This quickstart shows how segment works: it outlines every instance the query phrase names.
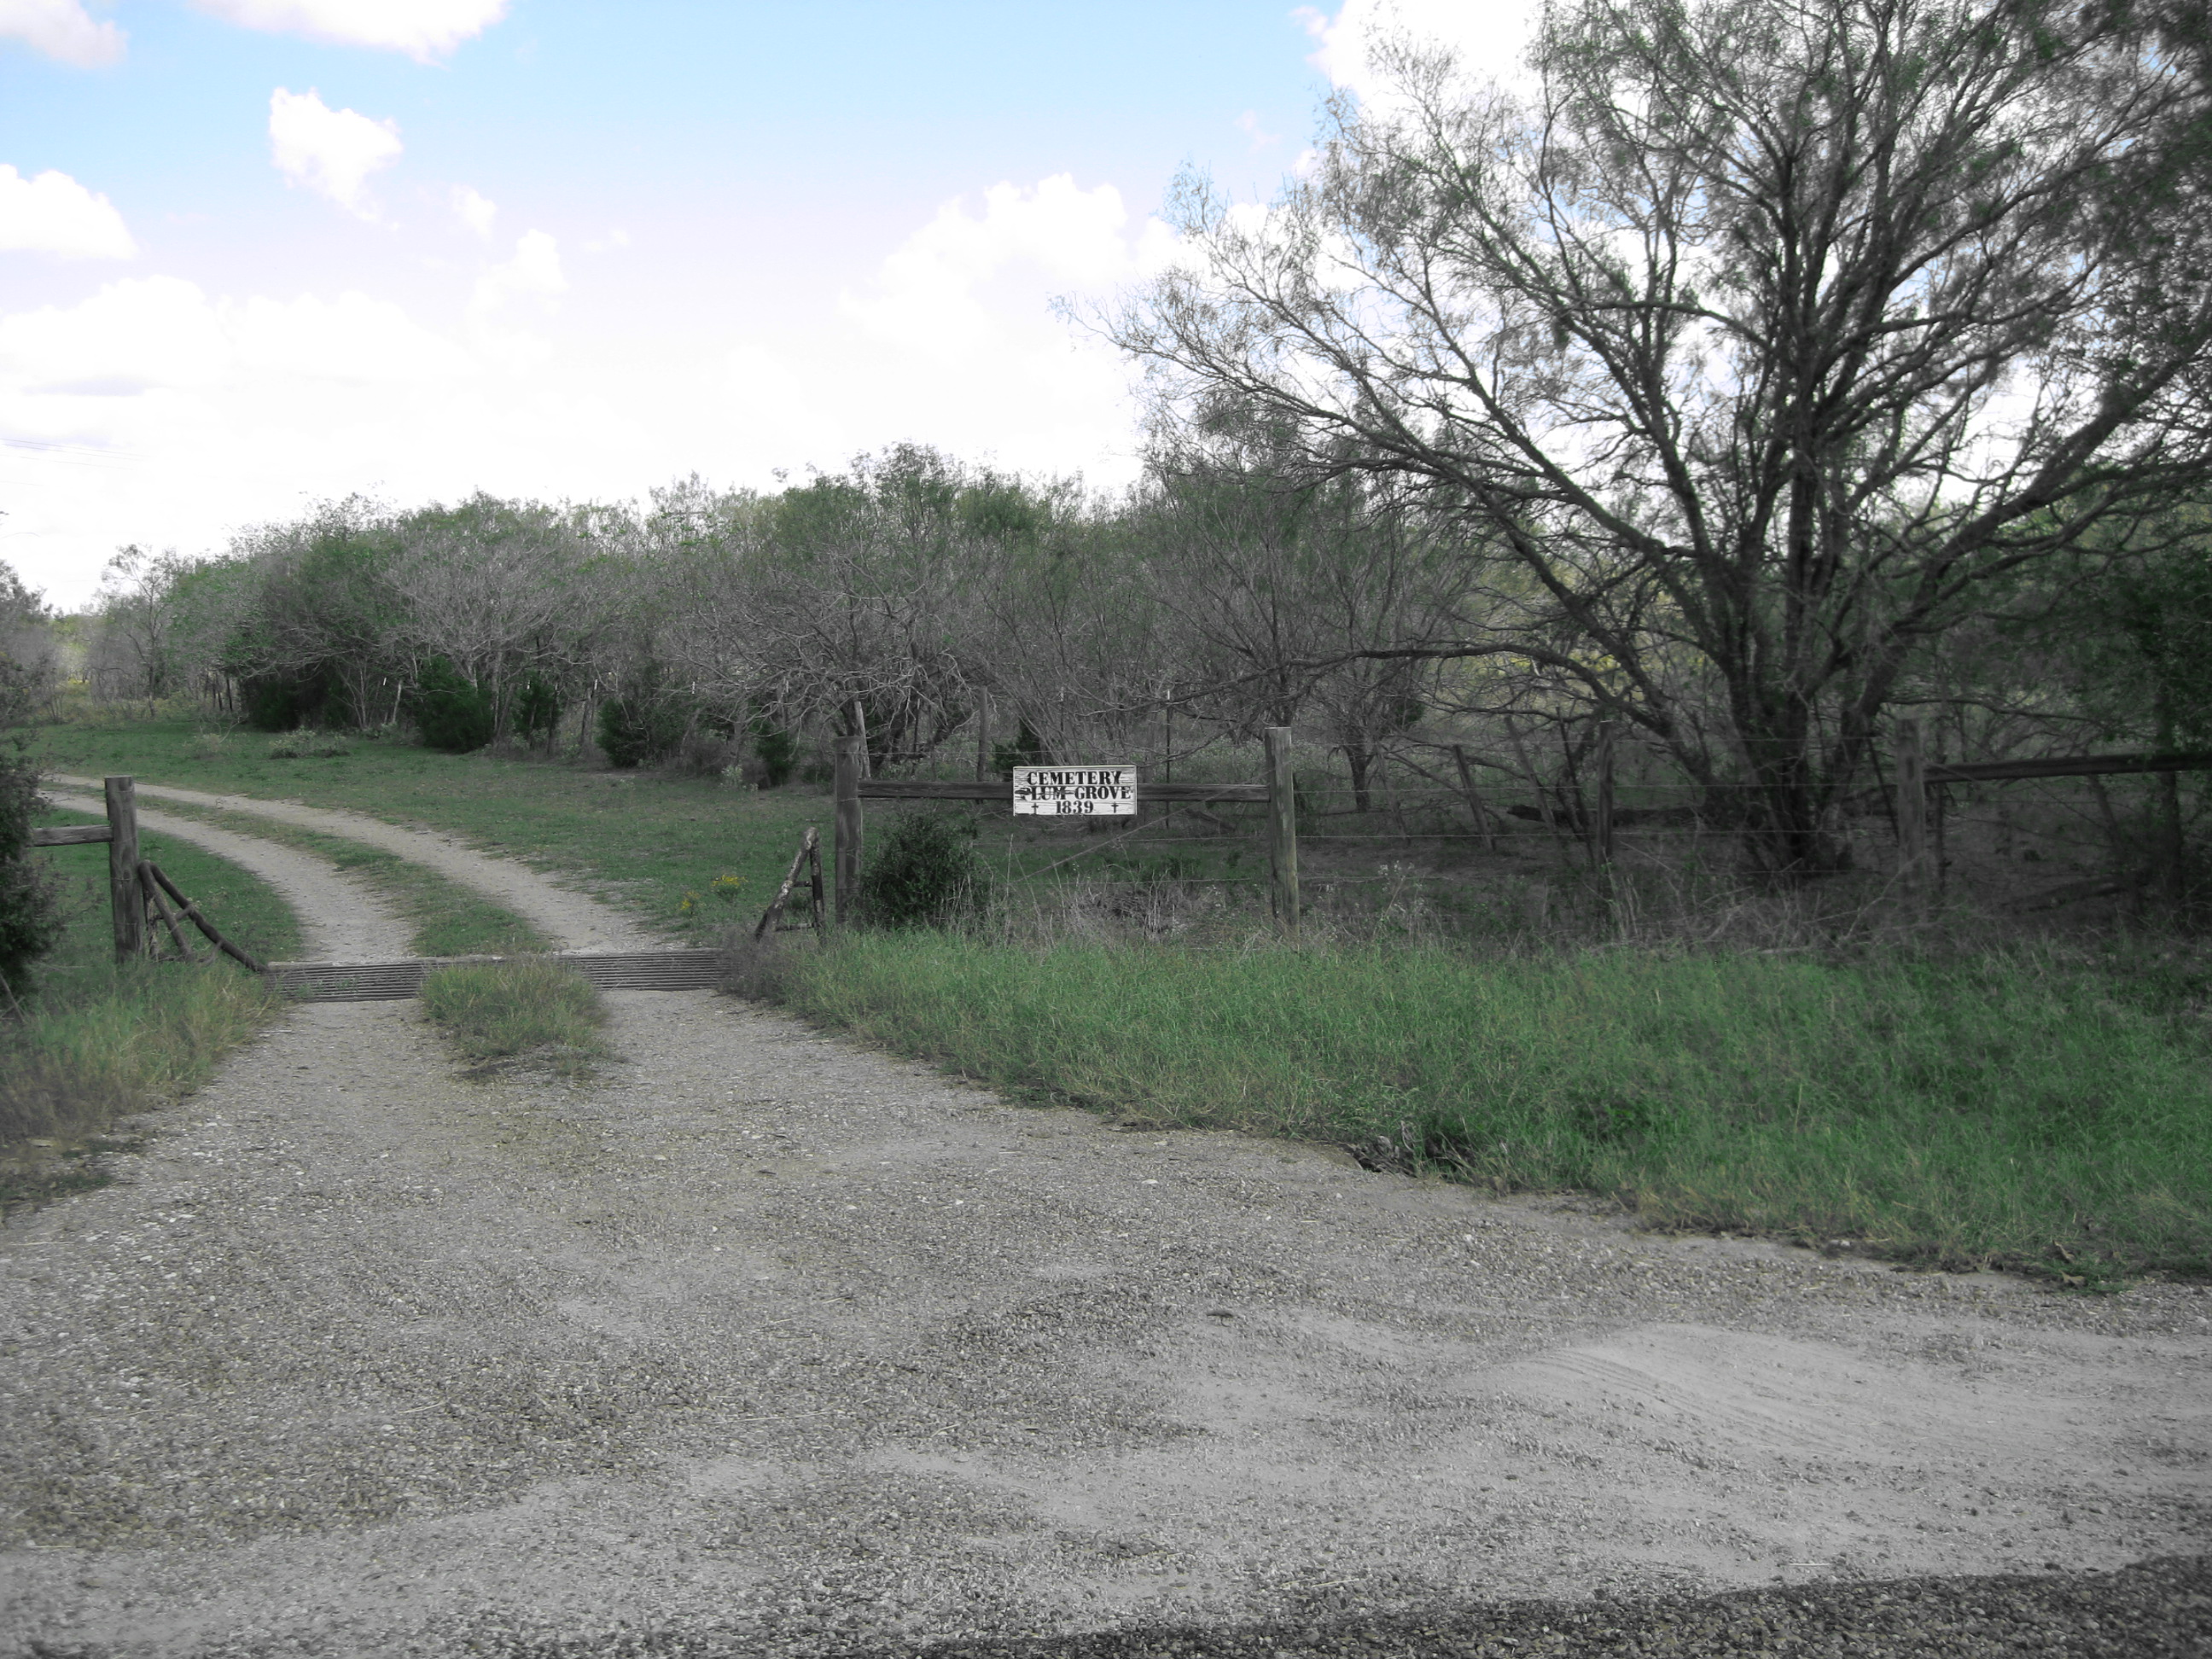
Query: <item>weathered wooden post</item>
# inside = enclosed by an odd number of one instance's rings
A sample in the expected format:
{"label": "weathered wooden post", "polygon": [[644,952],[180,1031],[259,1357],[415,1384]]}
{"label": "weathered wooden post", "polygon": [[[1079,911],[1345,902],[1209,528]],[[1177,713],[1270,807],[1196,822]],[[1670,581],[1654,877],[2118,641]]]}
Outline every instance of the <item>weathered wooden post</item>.
{"label": "weathered wooden post", "polygon": [[835,777],[834,864],[835,920],[840,927],[854,919],[861,853],[862,815],[859,789],[866,763],[866,737],[857,735],[837,739]]}
{"label": "weathered wooden post", "polygon": [[145,907],[139,872],[140,855],[135,805],[135,777],[110,775],[104,780],[106,810],[110,830],[110,886],[113,944],[118,961],[128,960],[146,952]]}
{"label": "weathered wooden post", "polygon": [[1597,726],[1596,763],[1597,771],[1596,794],[1592,842],[1593,857],[1597,868],[1609,868],[1614,858],[1614,801],[1615,722],[1601,720]]}
{"label": "weathered wooden post", "polygon": [[991,698],[988,690],[978,692],[976,741],[975,744],[975,780],[979,784],[984,782],[988,776]]}
{"label": "weathered wooden post", "polygon": [[1271,895],[1277,930],[1293,941],[1298,936],[1300,902],[1297,866],[1295,787],[1291,768],[1291,732],[1289,727],[1268,727],[1264,732],[1267,766]]}
{"label": "weathered wooden post", "polygon": [[1919,721],[1905,718],[1896,722],[1895,737],[1899,872],[1900,885],[1916,909],[1924,907],[1927,898],[1927,788]]}

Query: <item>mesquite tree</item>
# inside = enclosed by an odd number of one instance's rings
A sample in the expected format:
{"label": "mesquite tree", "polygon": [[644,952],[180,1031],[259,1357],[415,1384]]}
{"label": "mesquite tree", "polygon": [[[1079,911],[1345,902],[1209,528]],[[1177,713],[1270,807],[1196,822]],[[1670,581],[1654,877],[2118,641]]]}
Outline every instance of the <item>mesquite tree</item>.
{"label": "mesquite tree", "polygon": [[1194,255],[1110,325],[1182,406],[1252,405],[1304,434],[1311,466],[1389,471],[1428,489],[1469,527],[1468,543],[1517,560],[1540,614],[1513,635],[1473,629],[1394,647],[1442,657],[1516,656],[1577,683],[1597,707],[1638,723],[1711,789],[1769,867],[1800,875],[1833,866],[1829,811],[1863,777],[1879,714],[1917,653],[1975,607],[1984,587],[2208,482],[2204,411],[2212,255],[2204,204],[2208,52],[2196,15],[2010,0],[1571,0],[1548,13],[1531,56],[1533,92],[1474,86],[1447,60],[1402,45],[1388,54],[1395,93],[1364,106],[1340,98],[1316,166],[1264,215],[1235,209],[1200,180],[1184,181],[1179,216]]}

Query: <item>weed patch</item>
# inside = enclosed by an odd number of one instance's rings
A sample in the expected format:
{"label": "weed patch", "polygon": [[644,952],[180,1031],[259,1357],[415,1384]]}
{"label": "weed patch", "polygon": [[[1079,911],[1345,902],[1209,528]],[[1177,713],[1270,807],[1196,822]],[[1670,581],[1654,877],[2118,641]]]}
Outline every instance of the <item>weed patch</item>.
{"label": "weed patch", "polygon": [[544,958],[526,957],[495,963],[458,964],[428,974],[420,993],[423,1010],[478,1072],[520,1066],[572,1076],[587,1074],[611,1052],[602,1034],[607,1016],[595,988],[574,971]]}

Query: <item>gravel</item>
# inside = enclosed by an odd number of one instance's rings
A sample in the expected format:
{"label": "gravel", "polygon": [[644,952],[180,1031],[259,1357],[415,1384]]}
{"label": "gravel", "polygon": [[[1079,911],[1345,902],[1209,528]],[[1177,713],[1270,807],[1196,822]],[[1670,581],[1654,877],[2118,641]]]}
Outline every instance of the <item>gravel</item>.
{"label": "gravel", "polygon": [[[2203,1652],[2212,1301],[2199,1286],[2148,1284],[2112,1297],[2058,1297],[1996,1275],[1911,1276],[1745,1240],[1652,1237],[1585,1204],[1501,1200],[1364,1170],[1334,1151],[1225,1133],[1127,1133],[1079,1113],[1023,1107],[730,1000],[694,992],[610,994],[623,1061],[596,1084],[464,1079],[411,1004],[303,1006],[238,1057],[213,1086],[158,1115],[115,1186],[49,1206],[0,1232],[0,1652],[80,1655],[1714,1652]],[[501,878],[568,939],[635,937],[586,898],[514,866]],[[375,908],[361,890],[307,884],[328,927]]]}

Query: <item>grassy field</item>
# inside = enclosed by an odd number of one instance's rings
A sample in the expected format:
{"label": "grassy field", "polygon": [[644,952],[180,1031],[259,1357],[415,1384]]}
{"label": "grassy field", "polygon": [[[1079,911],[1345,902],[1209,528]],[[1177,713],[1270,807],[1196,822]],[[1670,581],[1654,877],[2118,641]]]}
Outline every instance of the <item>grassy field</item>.
{"label": "grassy field", "polygon": [[[170,962],[118,965],[112,957],[105,846],[89,845],[34,852],[59,877],[68,924],[62,943],[37,968],[33,983],[22,993],[23,1018],[0,1026],[0,1208],[100,1183],[99,1156],[110,1147],[119,1120],[205,1081],[227,1053],[261,1027],[282,1006],[258,979],[226,958],[195,965]],[[237,867],[176,839],[150,832],[141,837],[143,849],[228,936],[264,961],[297,953],[299,935],[292,913],[268,887]],[[51,809],[40,820],[49,824],[87,822],[81,814]]]}
{"label": "grassy field", "polygon": [[[1115,931],[1028,896],[1038,925],[1003,927],[994,939],[924,933],[854,935],[829,951],[789,944],[764,981],[798,1012],[1002,1085],[1162,1122],[1226,1124],[1344,1142],[1379,1164],[1434,1170],[1502,1188],[1583,1189],[1613,1196],[1656,1225],[1753,1231],[1935,1266],[2009,1265],[2090,1287],[2138,1272],[2212,1273],[2212,1056],[2203,1015],[2212,979],[2200,961],[2153,948],[1857,948],[1847,954],[1530,947],[1527,931],[1409,927],[1387,949],[1345,931],[1297,951],[1259,942],[1246,911],[1162,946],[1089,942]],[[586,873],[615,901],[674,932],[708,939],[757,915],[805,823],[827,824],[829,801],[815,791],[761,794],[727,785],[365,743],[331,760],[271,761],[269,738],[240,734],[212,745],[178,721],[45,732],[54,768],[310,800],[456,830],[483,848]],[[1083,848],[1081,838],[1009,836],[986,861],[1017,875]],[[1200,874],[1255,854],[1227,837]]]}
{"label": "grassy field", "polygon": [[791,951],[776,976],[791,1006],[979,1079],[1164,1124],[1229,1126],[1340,1141],[1380,1167],[1434,1170],[1504,1189],[1582,1188],[1618,1200],[1654,1225],[1759,1233],[1947,1267],[2007,1265],[2085,1285],[2152,1268],[2197,1276],[2212,1270],[2212,1053],[2185,988],[2027,951],[1944,963],[1891,955],[1851,963],[1620,951],[1482,960],[1443,949],[1198,951],[1062,946],[1030,951],[937,933],[855,935],[825,952]]}

